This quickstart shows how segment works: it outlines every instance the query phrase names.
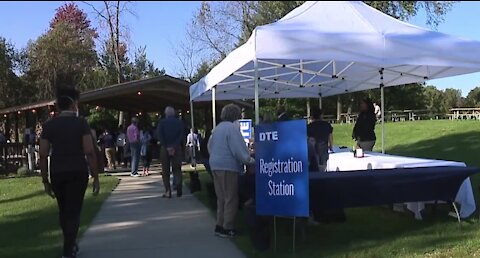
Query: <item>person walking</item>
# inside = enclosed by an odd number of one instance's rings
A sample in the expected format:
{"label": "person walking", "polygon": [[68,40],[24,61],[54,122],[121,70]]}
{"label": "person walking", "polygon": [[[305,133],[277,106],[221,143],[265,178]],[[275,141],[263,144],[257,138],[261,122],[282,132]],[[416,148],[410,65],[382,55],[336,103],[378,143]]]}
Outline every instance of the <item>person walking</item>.
{"label": "person walking", "polygon": [[27,128],[25,132],[24,139],[24,141],[26,149],[28,164],[28,168],[29,172],[33,172],[35,168],[35,141],[36,143],[35,135],[32,128]]}
{"label": "person walking", "polygon": [[188,155],[187,162],[190,162],[192,167],[196,167],[196,163],[196,155],[194,155],[200,151],[200,138],[196,129],[192,128],[187,136],[186,146],[187,148]]}
{"label": "person walking", "polygon": [[165,189],[165,193],[163,197],[171,198],[172,194],[170,182],[170,174],[173,173],[174,179],[174,183],[177,193],[177,197],[182,197],[182,175],[181,168],[183,156],[182,153],[182,148],[185,137],[185,130],[184,123],[179,119],[175,117],[175,112],[174,108],[169,106],[165,110],[165,118],[160,120],[157,128],[159,140],[161,148],[162,177]]}
{"label": "person walking", "polygon": [[152,136],[150,132],[149,128],[144,128],[146,129],[141,130],[141,135],[140,139],[141,143],[141,149],[140,153],[143,163],[143,173],[144,177],[149,175],[149,170],[152,158],[151,148],[151,144]]}
{"label": "person walking", "polygon": [[[40,142],[40,164],[42,180],[46,194],[56,199],[59,209],[59,220],[63,235],[63,258],[75,258],[79,249],[76,243],[83,201],[89,178],[89,169],[93,180],[93,191],[94,195],[98,194],[100,187],[98,176],[98,166],[96,154],[90,128],[85,119],[78,117],[78,106],[79,92],[71,88],[67,89],[58,89],[56,103],[60,112],[59,116],[53,118],[46,122],[43,126]],[[48,157],[50,153],[50,176],[48,166]]]}
{"label": "person walking", "polygon": [[357,143],[357,147],[358,147],[366,151],[372,151],[376,141],[375,128],[376,123],[376,119],[374,107],[372,101],[368,98],[361,101],[360,106],[360,113],[357,120],[353,130],[352,137]]}
{"label": "person walking", "polygon": [[116,159],[118,163],[119,166],[126,166],[125,155],[124,156],[125,150],[124,150],[126,143],[126,135],[124,131],[123,126],[119,126],[119,127],[116,139],[116,144],[115,142],[116,148]]}
{"label": "person walking", "polygon": [[7,149],[7,138],[3,132],[1,130],[0,133],[0,159],[3,159],[4,163],[6,161]]}
{"label": "person walking", "polygon": [[381,122],[381,116],[382,112],[381,111],[381,107],[375,102],[373,103],[374,107],[374,111],[377,121],[380,120]]}
{"label": "person walking", "polygon": [[331,151],[333,147],[333,128],[330,123],[323,120],[323,111],[318,108],[313,108],[312,112],[312,116],[313,120],[307,127],[307,137],[309,138],[309,142],[312,142],[313,147],[314,161],[315,161],[313,165],[314,171],[324,171],[326,168],[327,162],[329,158],[329,150]]}
{"label": "person walking", "polygon": [[105,129],[103,134],[100,136],[99,140],[102,145],[102,149],[104,149],[106,158],[107,158],[107,166],[109,170],[111,170],[116,169],[115,158],[115,141],[113,136],[108,129]]}
{"label": "person walking", "polygon": [[233,237],[237,234],[234,227],[234,222],[238,207],[239,198],[238,187],[238,180],[239,174],[244,172],[244,165],[250,165],[256,161],[251,157],[240,130],[240,126],[238,121],[241,117],[241,110],[237,105],[229,104],[224,107],[221,112],[221,118],[222,122],[214,129],[208,143],[208,149],[210,156],[209,161],[213,176],[215,191],[217,198],[217,221],[215,229],[215,235],[223,237]]}
{"label": "person walking", "polygon": [[139,177],[138,170],[140,158],[140,133],[138,127],[138,118],[134,117],[131,121],[131,125],[127,128],[127,135],[128,143],[130,148],[131,162],[131,176],[134,177]]}

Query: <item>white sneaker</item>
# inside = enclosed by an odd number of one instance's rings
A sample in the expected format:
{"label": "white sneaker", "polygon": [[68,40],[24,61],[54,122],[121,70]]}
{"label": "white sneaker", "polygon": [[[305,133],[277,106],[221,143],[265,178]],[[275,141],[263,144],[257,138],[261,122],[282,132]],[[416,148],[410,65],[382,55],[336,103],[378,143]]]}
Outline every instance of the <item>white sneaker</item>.
{"label": "white sneaker", "polygon": [[131,177],[139,177],[141,176],[137,173],[138,174],[130,174]]}

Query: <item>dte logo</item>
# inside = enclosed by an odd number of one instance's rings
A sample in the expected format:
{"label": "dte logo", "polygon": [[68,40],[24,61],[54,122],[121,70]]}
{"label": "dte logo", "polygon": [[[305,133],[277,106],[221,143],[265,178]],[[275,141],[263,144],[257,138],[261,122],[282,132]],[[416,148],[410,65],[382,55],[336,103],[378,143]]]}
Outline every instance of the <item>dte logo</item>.
{"label": "dte logo", "polygon": [[277,131],[274,131],[270,132],[264,132],[259,133],[259,140],[262,141],[278,141],[278,133]]}

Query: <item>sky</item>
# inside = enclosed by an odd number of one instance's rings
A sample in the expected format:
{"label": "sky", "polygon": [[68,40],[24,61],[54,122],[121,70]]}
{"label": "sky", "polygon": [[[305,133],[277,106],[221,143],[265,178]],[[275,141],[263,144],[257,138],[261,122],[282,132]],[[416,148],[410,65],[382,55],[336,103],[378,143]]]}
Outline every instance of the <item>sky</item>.
{"label": "sky", "polygon": [[[173,47],[185,38],[186,27],[196,11],[200,6],[201,1],[151,1],[147,2],[139,1],[131,5],[137,16],[127,15],[125,21],[129,28],[131,48],[135,49],[141,46],[146,46],[147,57],[154,62],[157,67],[164,68],[168,74],[176,76],[180,70],[180,65],[174,52]],[[49,23],[55,13],[55,9],[64,3],[63,1],[15,2],[1,2],[0,3],[0,35],[14,44],[17,49],[24,48],[29,40],[34,40],[48,29]],[[445,21],[438,26],[437,31],[470,39],[480,40],[480,14],[480,1],[465,1],[456,4],[446,16]],[[436,85],[439,89],[452,88],[460,89],[465,97],[471,89],[480,85],[480,73],[473,74],[428,81],[427,84]],[[427,27],[425,15],[422,10],[418,15],[407,22],[423,27]],[[85,10],[93,24],[97,26],[95,17],[90,7],[81,2],[77,2],[80,8]]]}

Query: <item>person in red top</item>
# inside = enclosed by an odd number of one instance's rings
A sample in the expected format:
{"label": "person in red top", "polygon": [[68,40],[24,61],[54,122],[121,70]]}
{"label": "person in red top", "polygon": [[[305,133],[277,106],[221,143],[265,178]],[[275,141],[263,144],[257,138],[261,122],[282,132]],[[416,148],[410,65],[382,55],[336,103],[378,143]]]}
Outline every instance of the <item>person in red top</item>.
{"label": "person in red top", "polygon": [[131,124],[127,129],[127,139],[129,143],[131,154],[131,176],[135,177],[139,177],[138,171],[140,156],[140,133],[138,127],[138,118],[134,117]]}

